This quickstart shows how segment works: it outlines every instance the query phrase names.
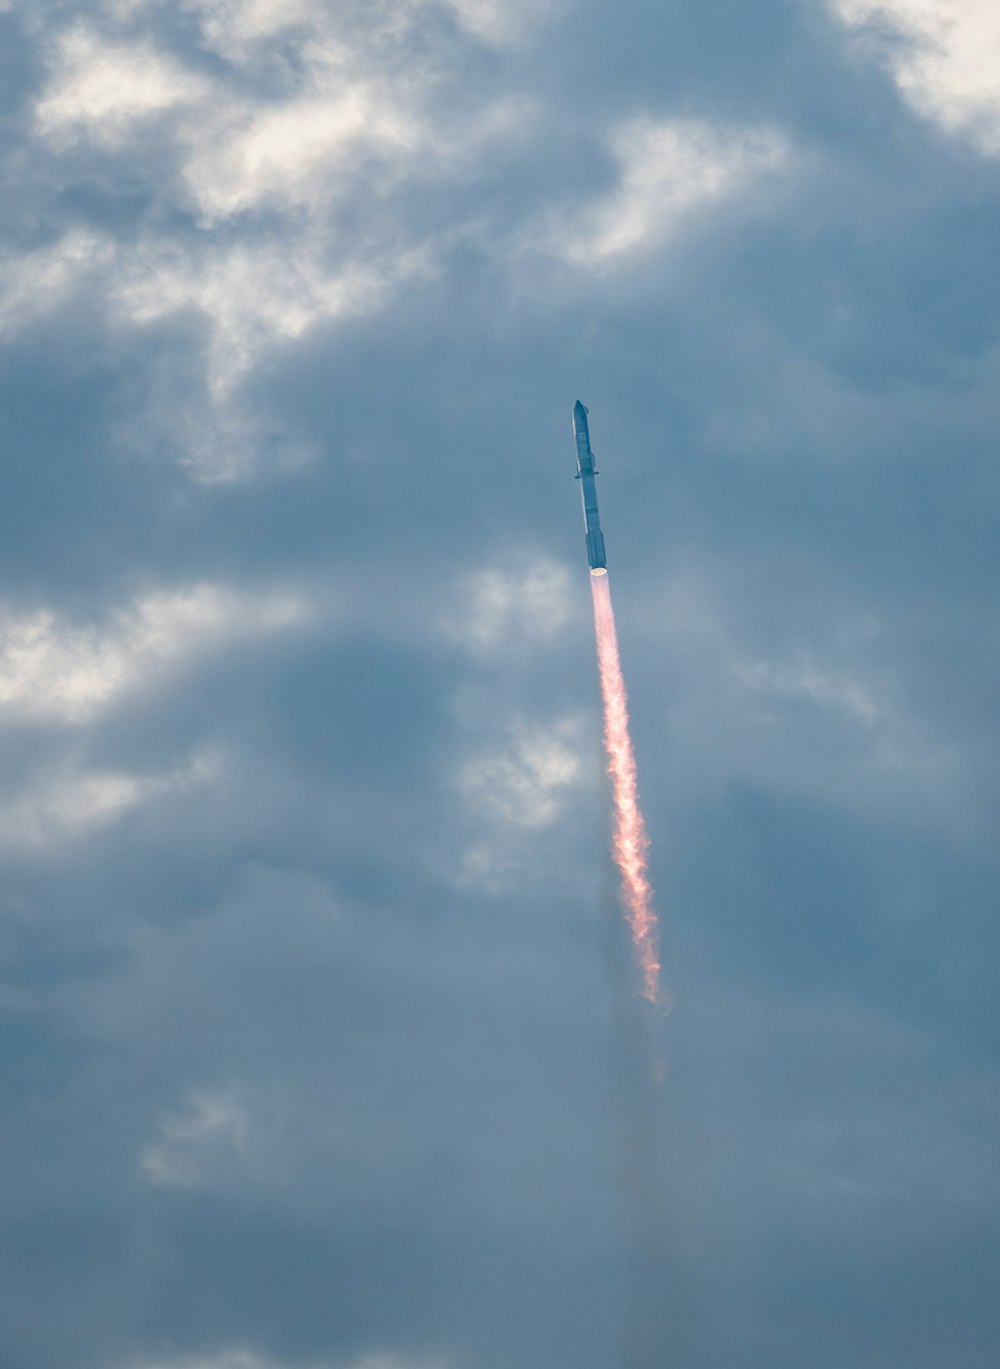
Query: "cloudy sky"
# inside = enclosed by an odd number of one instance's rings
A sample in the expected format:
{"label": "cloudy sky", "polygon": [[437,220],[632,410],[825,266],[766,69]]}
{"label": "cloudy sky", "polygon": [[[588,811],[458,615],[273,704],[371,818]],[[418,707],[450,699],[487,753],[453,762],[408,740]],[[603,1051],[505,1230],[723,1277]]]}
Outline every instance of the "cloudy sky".
{"label": "cloudy sky", "polygon": [[[993,1369],[1000,1354],[1000,1082],[998,784],[1000,17],[990,0],[0,0],[0,368],[4,491],[0,506],[0,798],[2,1041],[0,1360],[5,1369],[515,1369]],[[589,405],[672,1004],[639,1045],[623,1011],[610,904],[596,675],[570,413],[576,397]],[[641,1046],[667,1064],[640,1131],[655,1148],[661,1186],[637,1239],[628,1073]]]}

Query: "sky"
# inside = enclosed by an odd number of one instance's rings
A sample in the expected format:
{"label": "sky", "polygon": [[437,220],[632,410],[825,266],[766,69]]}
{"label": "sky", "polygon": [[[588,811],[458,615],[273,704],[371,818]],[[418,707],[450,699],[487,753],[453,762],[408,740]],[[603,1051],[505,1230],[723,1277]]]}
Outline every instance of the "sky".
{"label": "sky", "polygon": [[[993,1369],[1000,1354],[1000,1119],[998,675],[1000,17],[992,0],[0,0],[0,567],[0,1062],[0,1364],[30,1369],[636,1369],[634,1309],[651,1319],[643,1369]],[[622,1001],[588,582],[570,416],[576,398],[588,405],[662,936],[666,1000],[638,1046]],[[646,1046],[663,1060],[663,1083],[637,1100],[659,1178],[656,1199],[638,1210],[629,1072]]]}

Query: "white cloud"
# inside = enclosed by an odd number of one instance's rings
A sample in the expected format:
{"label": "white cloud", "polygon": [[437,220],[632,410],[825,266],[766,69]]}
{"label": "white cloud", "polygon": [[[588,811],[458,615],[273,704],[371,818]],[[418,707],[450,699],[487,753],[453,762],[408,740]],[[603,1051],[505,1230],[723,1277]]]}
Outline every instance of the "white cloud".
{"label": "white cloud", "polygon": [[[110,320],[125,329],[140,329],[176,315],[199,315],[206,323],[201,364],[204,386],[178,406],[174,376],[166,424],[179,459],[204,481],[226,480],[253,472],[260,425],[244,405],[238,388],[252,368],[320,323],[366,315],[383,307],[400,282],[432,272],[432,258],[423,246],[331,258],[323,233],[300,227],[285,237],[279,232],[260,233],[245,241],[144,239],[129,249],[97,234],[74,230],[53,244],[26,252],[0,254],[0,335],[12,336],[84,289],[107,309]],[[154,377],[147,410],[132,431],[134,441],[157,433]],[[174,364],[187,376],[193,358],[185,350]]]}
{"label": "white cloud", "polygon": [[968,136],[984,154],[1000,156],[1000,9],[994,0],[831,0],[834,11],[846,25],[872,36],[890,36],[885,55],[902,94],[921,113],[951,132]]}
{"label": "white cloud", "polygon": [[209,223],[252,207],[269,204],[317,206],[344,193],[347,178],[361,159],[394,155],[406,162],[427,139],[416,117],[396,105],[388,93],[355,81],[335,93],[286,101],[271,108],[227,108],[223,126],[213,133],[202,130],[192,140],[183,175],[205,222]]}
{"label": "white cloud", "polygon": [[545,557],[532,557],[527,564],[514,569],[488,568],[470,576],[462,593],[460,607],[444,622],[446,633],[476,653],[488,653],[546,641],[555,636],[569,619],[570,577],[565,567]]}
{"label": "white cloud", "polygon": [[[497,152],[517,150],[540,120],[536,103],[516,92],[482,95],[465,87],[458,58],[467,48],[443,25],[429,45],[414,45],[413,36],[434,10],[450,9],[464,30],[491,44],[513,41],[546,16],[547,1],[429,0],[337,7],[311,0],[187,0],[204,44],[202,52],[172,50],[152,22],[156,6],[106,4],[99,24],[57,26],[47,52],[48,80],[36,104],[35,133],[45,155],[78,157],[87,141],[102,150],[102,175],[142,187],[152,207],[131,243],[74,231],[57,244],[0,262],[0,327],[9,333],[52,310],[71,292],[87,284],[119,337],[175,320],[190,343],[159,351],[144,373],[141,421],[121,420],[118,436],[127,446],[163,444],[202,481],[221,481],[252,476],[264,461],[294,467],[311,456],[299,438],[268,432],[248,381],[319,326],[383,311],[407,282],[434,277],[457,240],[489,238],[489,229],[467,203],[451,212],[447,193]],[[773,132],[717,129],[703,123],[639,118],[614,130],[610,143],[621,172],[617,192],[567,227],[565,214],[549,219],[540,245],[572,261],[599,266],[659,241],[691,207],[730,194],[752,174],[782,162],[785,146]],[[411,216],[408,195],[445,208]],[[504,228],[499,253],[519,254]],[[199,228],[180,233],[173,224],[194,217]]]}
{"label": "white cloud", "polygon": [[[118,331],[146,328],[172,316],[205,322],[186,348],[160,354],[149,372],[141,422],[124,421],[118,434],[128,445],[163,441],[197,478],[217,482],[255,474],[262,455],[293,467],[309,457],[301,442],[282,433],[276,442],[255,416],[252,396],[242,388],[247,376],[322,323],[370,315],[384,309],[403,282],[432,275],[463,225],[454,222],[409,224],[400,199],[415,188],[456,183],[490,148],[522,140],[535,112],[531,101],[503,96],[466,99],[461,118],[439,96],[457,76],[455,35],[414,48],[413,35],[440,0],[335,7],[312,0],[188,0],[205,49],[216,55],[170,49],[152,22],[156,6],[108,0],[98,23],[55,26],[46,51],[48,78],[35,106],[35,135],[45,155],[78,157],[87,142],[104,154],[101,175],[142,187],[156,208],[131,244],[75,231],[53,246],[0,260],[0,329],[10,333],[49,312],[75,290],[91,282]],[[478,0],[453,0],[461,24],[484,34],[506,32],[505,8]],[[162,226],[195,215],[200,231],[182,232]],[[529,22],[534,4],[517,6],[517,24]],[[157,407],[161,389],[170,391],[169,415]]]}
{"label": "white cloud", "polygon": [[132,1362],[127,1369],[282,1369],[274,1361],[262,1359],[255,1354],[245,1350],[235,1349],[203,1356],[199,1355],[167,1360],[144,1360],[140,1363]]}
{"label": "white cloud", "polygon": [[402,278],[420,272],[424,264],[419,251],[398,254],[391,260],[347,262],[334,269],[325,261],[322,241],[300,235],[283,244],[277,237],[254,243],[206,248],[198,254],[165,243],[145,247],[115,288],[115,299],[128,321],[141,325],[187,308],[196,308],[210,320],[211,329],[207,355],[207,380],[209,391],[221,400],[274,343],[296,339],[319,321],[366,313],[382,304],[390,288]]}
{"label": "white cloud", "polygon": [[609,141],[619,167],[619,185],[610,199],[570,216],[562,213],[558,228],[553,221],[543,236],[543,245],[572,262],[595,266],[667,239],[687,211],[734,193],[754,176],[780,167],[789,157],[786,142],[776,133],[767,129],[729,130],[694,120],[655,121],[643,116],[618,127]]}
{"label": "white cloud", "polygon": [[52,244],[20,254],[7,251],[0,254],[0,334],[13,334],[34,320],[43,317],[83,284],[107,272],[114,262],[115,249],[110,241],[96,234],[75,229]]}
{"label": "white cloud", "polygon": [[196,15],[204,45],[231,60],[246,60],[252,46],[289,30],[315,24],[322,14],[322,7],[313,0],[184,0],[183,8]]}
{"label": "white cloud", "polygon": [[248,61],[258,46],[279,36],[297,32],[303,45],[324,44],[328,49],[346,41],[362,27],[371,39],[381,43],[425,25],[435,10],[447,10],[466,31],[486,44],[505,46],[520,39],[549,14],[553,0],[368,0],[356,9],[349,4],[333,7],[321,0],[184,0],[184,8],[196,15],[204,45],[231,61]]}
{"label": "white cloud", "polygon": [[466,847],[456,868],[452,873],[453,882],[459,889],[477,889],[496,896],[505,893],[518,867],[518,863],[506,844],[488,840],[479,840]]}
{"label": "white cloud", "polygon": [[[296,86],[252,101],[240,84],[219,73],[210,79],[171,54],[131,37],[117,42],[107,34],[76,26],[54,41],[49,54],[50,81],[36,105],[36,124],[42,139],[59,146],[81,136],[126,155],[126,140],[154,117],[173,112],[178,116],[161,133],[155,165],[158,195],[176,199],[192,198],[205,224],[264,205],[316,206],[342,196],[360,161],[395,151],[405,163],[419,146],[429,142],[417,110],[409,106],[407,91],[421,92],[420,82],[389,72],[359,44],[342,42],[326,9],[313,7],[311,24],[302,29],[298,45],[301,70]],[[220,15],[204,4],[201,8],[211,36],[219,40],[232,33],[243,60],[249,56],[240,46],[248,37],[265,38],[296,21],[294,8],[282,17],[266,4]],[[130,173],[148,180],[152,168],[132,159]]]}
{"label": "white cloud", "polygon": [[206,751],[169,772],[145,776],[113,771],[68,772],[54,777],[47,775],[9,801],[0,798],[0,846],[23,853],[49,851],[113,822],[124,813],[157,796],[172,792],[182,792],[211,779],[218,770],[219,756]]}
{"label": "white cloud", "polygon": [[579,752],[580,725],[578,719],[566,716],[549,728],[517,722],[502,746],[467,761],[459,774],[459,788],[467,802],[490,818],[515,827],[540,829],[551,825],[559,814],[566,792],[580,781],[582,768]]}
{"label": "white cloud", "polygon": [[235,1093],[196,1092],[191,1094],[182,1110],[165,1118],[156,1139],[143,1150],[140,1161],[142,1170],[149,1181],[159,1185],[190,1187],[202,1186],[228,1174],[246,1159],[249,1137],[249,1113],[245,1102]]}
{"label": "white cloud", "polygon": [[443,0],[459,21],[472,33],[484,41],[500,46],[515,44],[536,28],[537,24],[549,11],[551,5],[535,0]]}
{"label": "white cloud", "polygon": [[82,133],[108,145],[116,145],[141,121],[204,98],[208,89],[207,83],[149,45],[140,43],[114,43],[104,36],[82,26],[71,29],[58,41],[50,61],[55,74],[35,109],[42,136],[60,140]]}
{"label": "white cloud", "polygon": [[[194,477],[208,484],[244,478],[256,472],[264,425],[246,405],[242,386],[253,369],[324,322],[362,317],[382,308],[402,281],[431,273],[434,264],[423,246],[330,260],[324,234],[301,227],[285,236],[276,231],[233,243],[209,240],[194,247],[153,240],[127,256],[107,292],[113,308],[128,326],[140,328],[175,315],[197,313],[207,323],[201,368],[205,387],[178,412],[175,376],[165,378],[170,399],[158,410],[154,387],[143,419],[145,437],[162,430]],[[292,468],[311,456],[296,439],[281,435],[281,463]],[[143,440],[143,432],[123,431],[126,442]]]}
{"label": "white cloud", "polygon": [[192,654],[243,638],[270,634],[302,621],[306,611],[303,601],[288,595],[239,593],[204,583],[188,591],[147,595],[102,624],[73,624],[48,611],[0,620],[0,718],[13,716],[74,723],[83,722],[122,693],[165,666],[174,665]]}
{"label": "white cloud", "polygon": [[806,653],[799,653],[791,664],[755,660],[735,661],[731,667],[733,675],[749,690],[791,699],[800,698],[841,711],[868,727],[878,719],[879,710],[870,690],[848,672],[820,668]]}
{"label": "white cloud", "polygon": [[88,829],[108,823],[141,800],[146,784],[137,777],[123,773],[105,772],[77,776],[46,786],[41,790],[0,808],[0,841],[5,847],[24,849],[44,848],[57,839],[76,836]]}
{"label": "white cloud", "polygon": [[[279,1362],[244,1349],[236,1348],[204,1355],[186,1356],[179,1358],[131,1361],[126,1369],[293,1369],[289,1362]],[[448,1362],[442,1359],[416,1358],[377,1353],[367,1355],[348,1364],[341,1360],[335,1365],[331,1361],[296,1363],[294,1369],[447,1369]]]}
{"label": "white cloud", "polygon": [[[127,138],[154,117],[176,111],[154,163],[159,195],[190,195],[206,225],[267,206],[316,208],[355,195],[362,174],[369,189],[392,190],[385,171],[394,165],[397,182],[455,167],[455,154],[518,124],[506,99],[471,111],[466,119],[428,122],[422,108],[443,76],[433,55],[418,56],[408,42],[428,4],[367,6],[356,17],[304,0],[279,6],[268,0],[239,5],[189,0],[199,18],[204,45],[226,57],[233,70],[208,76],[175,56],[133,36],[133,13],[117,16],[128,31],[121,39],[78,25],[58,37],[49,50],[50,80],[36,106],[36,124],[42,137],[58,144],[80,135],[122,151]],[[449,6],[476,31],[507,31],[509,10],[488,0],[450,0]],[[253,99],[233,73],[262,64],[277,75],[269,94]],[[291,83],[286,62],[293,53],[297,78]],[[146,179],[151,170],[140,161],[132,171]],[[288,52],[274,46],[277,35],[285,34]]]}

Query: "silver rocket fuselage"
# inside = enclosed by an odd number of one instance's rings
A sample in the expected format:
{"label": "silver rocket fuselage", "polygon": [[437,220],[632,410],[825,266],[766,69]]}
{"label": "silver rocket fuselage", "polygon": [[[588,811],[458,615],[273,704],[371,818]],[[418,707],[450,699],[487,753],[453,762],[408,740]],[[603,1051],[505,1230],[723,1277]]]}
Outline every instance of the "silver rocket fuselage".
{"label": "silver rocket fuselage", "polygon": [[577,446],[578,466],[577,477],[581,483],[588,561],[592,572],[606,570],[606,557],[604,539],[600,524],[595,478],[597,472],[590,444],[586,407],[577,400],[573,413],[573,427]]}

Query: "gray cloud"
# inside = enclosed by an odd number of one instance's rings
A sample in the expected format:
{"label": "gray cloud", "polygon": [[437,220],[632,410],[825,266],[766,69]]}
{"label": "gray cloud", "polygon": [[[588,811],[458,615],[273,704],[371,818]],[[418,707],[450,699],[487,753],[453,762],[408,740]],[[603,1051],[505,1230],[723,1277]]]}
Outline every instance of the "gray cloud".
{"label": "gray cloud", "polygon": [[[996,1359],[996,772],[995,472],[997,315],[989,16],[977,6],[540,4],[136,3],[8,5],[1,14],[0,388],[5,417],[0,656],[4,1221],[1,1359],[13,1369],[580,1369],[620,1361],[639,1306],[655,1364],[983,1367]],[[577,395],[590,405],[673,1009],[647,1029],[667,1073],[654,1097],[627,1091],[637,1045],[616,1014],[616,937],[601,895],[605,837],[591,636],[567,415]],[[666,1216],[636,1235],[621,1109],[637,1097]]]}

